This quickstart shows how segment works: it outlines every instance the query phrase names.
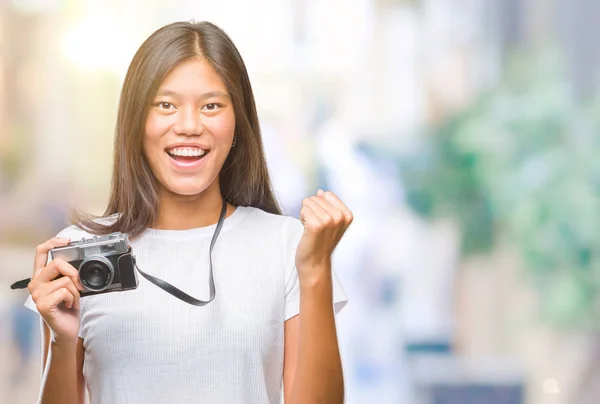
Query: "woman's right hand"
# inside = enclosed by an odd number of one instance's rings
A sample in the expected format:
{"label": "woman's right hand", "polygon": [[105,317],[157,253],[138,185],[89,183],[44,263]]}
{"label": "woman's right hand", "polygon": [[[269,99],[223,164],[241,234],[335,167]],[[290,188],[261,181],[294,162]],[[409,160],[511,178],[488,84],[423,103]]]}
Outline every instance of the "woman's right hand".
{"label": "woman's right hand", "polygon": [[[67,245],[71,239],[55,237],[38,246],[36,250],[34,265],[34,272],[28,287],[29,291],[38,311],[51,331],[53,342],[70,343],[77,343],[80,324],[80,295],[79,291],[84,289],[79,279],[79,273],[73,266],[60,258],[56,258],[46,265],[49,251],[54,248]],[[63,276],[57,279],[59,275]]]}

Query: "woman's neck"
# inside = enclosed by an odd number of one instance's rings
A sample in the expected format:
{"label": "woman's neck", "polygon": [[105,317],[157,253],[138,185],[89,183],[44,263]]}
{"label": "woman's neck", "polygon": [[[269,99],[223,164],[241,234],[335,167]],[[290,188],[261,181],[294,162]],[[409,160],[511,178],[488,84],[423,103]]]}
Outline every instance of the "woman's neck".
{"label": "woman's neck", "polygon": [[[160,230],[185,230],[209,226],[217,223],[221,212],[223,200],[218,187],[216,192],[209,189],[200,194],[196,195],[186,196],[174,194],[170,191],[164,190],[161,196],[161,202],[159,210],[158,219],[153,228]],[[234,206],[228,204],[227,209],[226,217],[230,216],[235,210]]]}

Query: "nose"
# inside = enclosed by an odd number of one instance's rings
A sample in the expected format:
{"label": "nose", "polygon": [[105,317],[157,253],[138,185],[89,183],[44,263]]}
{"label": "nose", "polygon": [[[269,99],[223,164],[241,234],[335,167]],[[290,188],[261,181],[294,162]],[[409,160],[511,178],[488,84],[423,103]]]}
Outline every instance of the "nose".
{"label": "nose", "polygon": [[186,108],[182,108],[178,111],[176,124],[174,129],[177,134],[190,136],[199,135],[203,130],[203,125],[202,125],[199,112],[192,108],[188,107]]}

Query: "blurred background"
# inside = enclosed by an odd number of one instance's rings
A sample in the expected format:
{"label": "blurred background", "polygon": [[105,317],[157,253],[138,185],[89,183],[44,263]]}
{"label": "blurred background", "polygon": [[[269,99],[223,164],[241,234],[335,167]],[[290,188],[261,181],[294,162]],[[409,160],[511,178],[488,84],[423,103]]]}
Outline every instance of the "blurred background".
{"label": "blurred background", "polygon": [[144,39],[160,26],[178,20],[210,20],[223,28],[233,39],[245,59],[256,96],[271,173],[285,213],[297,216],[302,198],[322,187],[338,193],[354,212],[355,220],[335,254],[335,268],[351,301],[337,319],[346,380],[347,403],[472,404],[584,404],[600,402],[600,235],[598,231],[600,176],[600,95],[598,91],[600,3],[593,0],[198,0],[158,1],[88,0],[2,0],[0,10],[0,403],[35,403],[40,379],[40,340],[38,317],[23,307],[28,292],[8,290],[13,281],[30,276],[35,246],[67,226],[70,209],[102,214],[108,199],[114,127],[121,84],[132,56]]}

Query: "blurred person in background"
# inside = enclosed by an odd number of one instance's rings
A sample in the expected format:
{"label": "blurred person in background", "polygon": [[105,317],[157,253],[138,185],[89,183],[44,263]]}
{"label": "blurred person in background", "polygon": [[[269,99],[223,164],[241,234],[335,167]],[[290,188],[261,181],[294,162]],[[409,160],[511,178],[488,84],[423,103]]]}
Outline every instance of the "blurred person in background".
{"label": "blurred person in background", "polygon": [[[244,63],[229,36],[211,23],[173,23],[156,31],[142,45],[132,60],[123,86],[118,114],[112,187],[109,205],[102,218],[80,217],[77,222],[37,248],[27,307],[41,314],[44,340],[43,369],[40,398],[44,403],[84,403],[87,388],[91,403],[197,402],[216,403],[280,403],[283,394],[286,403],[343,402],[344,384],[334,316],[348,300],[331,266],[331,254],[352,221],[352,213],[334,193],[321,191],[303,200],[299,220],[282,214],[273,193],[264,155],[254,98]],[[197,295],[210,296],[207,301],[197,300],[178,289],[180,301],[141,278],[138,288],[122,293],[102,293],[79,298],[84,288],[76,268],[58,258],[48,262],[49,252],[76,239],[115,232],[127,233],[139,268]],[[216,269],[213,283],[212,263]]]}
{"label": "blurred person in background", "polygon": [[16,391],[21,387],[21,383],[27,378],[30,364],[35,352],[34,343],[36,339],[35,328],[37,322],[35,316],[18,301],[12,301],[10,305],[9,314],[8,312],[11,328],[11,332],[12,340],[19,358],[12,367],[11,383],[10,387]]}

